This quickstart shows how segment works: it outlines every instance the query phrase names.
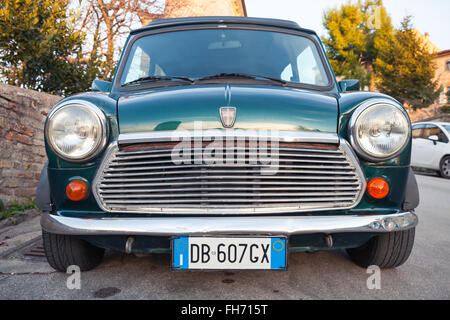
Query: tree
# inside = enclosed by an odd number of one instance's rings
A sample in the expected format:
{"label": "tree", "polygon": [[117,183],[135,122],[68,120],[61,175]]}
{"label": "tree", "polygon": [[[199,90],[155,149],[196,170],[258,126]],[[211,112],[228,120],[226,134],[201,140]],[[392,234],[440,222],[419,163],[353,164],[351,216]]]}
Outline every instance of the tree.
{"label": "tree", "polygon": [[325,12],[323,18],[324,20],[323,25],[328,31],[328,37],[323,39],[333,69],[337,75],[346,78],[350,78],[359,79],[363,86],[369,85],[372,77],[372,70],[373,62],[377,54],[377,50],[375,44],[379,37],[385,37],[392,33],[393,27],[390,19],[383,5],[382,0],[366,0],[363,2],[359,1],[353,5],[350,1],[338,8],[334,8]]}
{"label": "tree", "polygon": [[93,53],[101,57],[102,74],[101,78],[108,81],[113,75],[115,65],[118,57],[117,53],[121,50],[120,45],[133,27],[140,27],[140,15],[144,13],[157,12],[161,10],[160,0],[72,0],[73,5],[78,7],[77,20],[77,30],[87,35],[88,41],[91,45],[87,46],[88,52]]}
{"label": "tree", "polygon": [[392,38],[394,34],[394,28],[391,19],[383,5],[382,0],[366,0],[361,9],[366,17],[366,21],[364,25],[366,37],[366,53],[365,53],[368,64],[373,68],[374,61],[378,54],[379,43]]}
{"label": "tree", "polygon": [[439,95],[441,90],[438,86],[438,82],[434,79],[436,66],[433,61],[433,54],[428,51],[413,32],[411,21],[411,16],[406,16],[402,22],[400,29],[396,31],[393,37],[387,37],[375,45],[378,52],[374,66],[376,71],[377,86],[382,92],[392,96],[401,102],[410,104],[414,109],[427,107],[435,102]]}
{"label": "tree", "polygon": [[74,32],[72,25],[73,21],[68,13],[68,4],[66,0],[1,0],[0,5],[0,72],[9,84],[21,86],[27,88],[64,95],[86,90],[98,71],[94,61],[82,60],[81,51],[84,35],[78,32]]}

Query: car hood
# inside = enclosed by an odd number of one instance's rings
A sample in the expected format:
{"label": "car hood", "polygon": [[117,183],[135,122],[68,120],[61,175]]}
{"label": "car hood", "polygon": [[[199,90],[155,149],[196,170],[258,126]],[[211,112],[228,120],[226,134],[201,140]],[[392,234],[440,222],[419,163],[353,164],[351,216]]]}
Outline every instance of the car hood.
{"label": "car hood", "polygon": [[337,129],[338,113],[337,99],[332,96],[293,88],[270,86],[216,84],[210,85],[181,86],[123,95],[118,99],[118,119],[120,133],[133,133],[166,130],[194,130],[194,122],[201,121],[201,129],[223,129],[219,111],[220,107],[232,106],[236,108],[236,119],[233,129],[277,130],[329,132],[336,133]]}

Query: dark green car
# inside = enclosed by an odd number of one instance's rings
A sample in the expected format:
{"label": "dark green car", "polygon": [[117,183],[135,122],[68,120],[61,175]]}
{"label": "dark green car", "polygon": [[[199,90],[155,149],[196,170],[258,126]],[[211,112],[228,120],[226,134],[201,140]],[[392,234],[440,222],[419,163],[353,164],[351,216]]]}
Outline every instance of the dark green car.
{"label": "dark green car", "polygon": [[410,168],[411,126],[409,118],[401,104],[391,97],[377,93],[359,91],[359,82],[355,80],[336,81],[321,42],[314,31],[301,28],[294,22],[269,19],[226,17],[202,17],[158,20],[130,33],[112,82],[94,81],[91,92],[65,98],[52,109],[45,124],[45,140],[48,164],[42,172],[37,195],[38,204],[45,212],[41,221],[45,249],[48,261],[53,268],[64,272],[70,265],[78,265],[81,270],[89,270],[101,263],[105,248],[131,253],[171,253],[173,269],[286,269],[289,252],[346,249],[351,259],[360,266],[396,267],[404,263],[411,253],[418,218],[414,212],[419,200],[416,181]]}

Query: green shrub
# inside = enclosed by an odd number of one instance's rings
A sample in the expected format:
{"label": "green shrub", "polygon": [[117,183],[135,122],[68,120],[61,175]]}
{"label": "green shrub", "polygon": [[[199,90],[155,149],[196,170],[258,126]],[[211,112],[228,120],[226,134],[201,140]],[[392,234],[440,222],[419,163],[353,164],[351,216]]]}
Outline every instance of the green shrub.
{"label": "green shrub", "polygon": [[450,113],[450,105],[446,105],[442,107],[441,110],[443,113]]}
{"label": "green shrub", "polygon": [[16,202],[12,202],[10,203],[5,207],[3,203],[0,199],[0,220],[2,219],[9,218],[15,215],[24,214],[24,211],[37,208],[36,205],[36,199],[32,199],[30,198],[27,203],[21,204]]}

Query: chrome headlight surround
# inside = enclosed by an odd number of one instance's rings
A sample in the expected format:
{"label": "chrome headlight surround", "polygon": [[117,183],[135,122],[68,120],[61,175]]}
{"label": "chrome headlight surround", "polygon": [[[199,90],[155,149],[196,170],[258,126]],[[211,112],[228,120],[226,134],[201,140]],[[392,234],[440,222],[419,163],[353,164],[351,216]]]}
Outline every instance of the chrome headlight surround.
{"label": "chrome headlight surround", "polygon": [[[380,99],[371,99],[364,102],[358,107],[352,115],[349,122],[349,135],[351,144],[355,151],[364,159],[377,162],[388,160],[394,158],[402,152],[409,142],[411,135],[411,124],[410,119],[406,111],[400,104],[388,99],[378,98]],[[405,135],[401,145],[397,147],[392,151],[388,153],[375,153],[370,151],[364,147],[358,138],[358,129],[360,125],[359,121],[363,115],[368,112],[382,107],[395,108],[394,110],[403,116],[405,123],[407,126],[406,135]]]}
{"label": "chrome headlight surround", "polygon": [[[58,156],[67,161],[72,162],[85,162],[95,157],[104,149],[107,140],[108,122],[104,113],[96,106],[92,103],[82,100],[70,100],[60,104],[49,113],[45,126],[45,135],[49,146]],[[59,113],[71,108],[76,108],[84,110],[93,117],[94,122],[96,122],[98,126],[99,135],[94,144],[89,151],[79,156],[71,156],[61,150],[56,144],[54,137],[50,131],[51,123]]]}

